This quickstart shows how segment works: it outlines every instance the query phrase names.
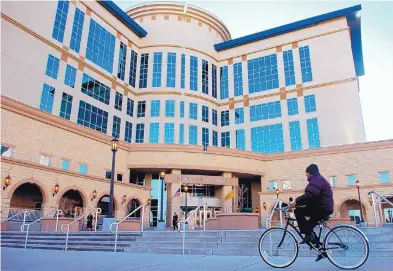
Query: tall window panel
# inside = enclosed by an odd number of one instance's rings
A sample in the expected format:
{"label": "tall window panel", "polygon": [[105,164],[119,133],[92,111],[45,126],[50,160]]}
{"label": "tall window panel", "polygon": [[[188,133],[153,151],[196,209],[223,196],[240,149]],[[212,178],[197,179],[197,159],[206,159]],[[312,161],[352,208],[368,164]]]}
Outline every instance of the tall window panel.
{"label": "tall window panel", "polygon": [[213,63],[212,65],[212,96],[213,98],[217,98],[217,68]]}
{"label": "tall window panel", "polygon": [[122,80],[124,81],[125,75],[126,56],[127,54],[127,47],[124,43],[120,42],[119,56],[118,69],[117,77]]}
{"label": "tall window panel", "polygon": [[222,132],[221,135],[221,147],[225,147],[230,148],[230,132],[228,131],[226,132]]}
{"label": "tall window panel", "polygon": [[216,131],[212,131],[212,145],[216,147],[218,146],[218,132]]}
{"label": "tall window panel", "polygon": [[149,54],[147,53],[141,55],[140,68],[139,87],[140,88],[147,88],[148,70]]}
{"label": "tall window panel", "polygon": [[60,112],[59,116],[65,119],[70,120],[71,111],[72,107],[73,96],[63,92],[62,97]]}
{"label": "tall window panel", "polygon": [[113,35],[105,29],[92,19],[90,21],[90,25],[87,44],[86,54],[86,58],[96,64],[110,73],[114,72],[113,71],[113,63],[115,47],[115,36]]}
{"label": "tall window panel", "polygon": [[235,96],[239,96],[243,95],[243,89],[242,70],[242,62],[241,62],[233,65],[234,69],[234,94]]}
{"label": "tall window panel", "polygon": [[141,123],[139,123],[138,125],[137,123],[136,130],[136,138],[135,142],[138,143],[144,143],[144,136],[145,124]]}
{"label": "tall window panel", "polygon": [[190,89],[194,91],[198,91],[198,58],[194,56],[190,56]]}
{"label": "tall window panel", "polygon": [[167,100],[165,106],[165,113],[166,117],[174,117],[175,115],[175,101],[173,100]]}
{"label": "tall window panel", "polygon": [[57,7],[54,25],[52,34],[52,38],[53,38],[61,43],[63,43],[64,38],[64,34],[66,25],[68,12],[69,8],[69,1],[66,1],[60,0]]}
{"label": "tall window panel", "polygon": [[127,99],[127,107],[126,114],[132,117],[134,116],[134,101],[132,99],[128,98]]}
{"label": "tall window panel", "polygon": [[251,122],[269,119],[277,118],[281,117],[281,105],[280,101],[275,101],[277,102],[272,102],[261,104],[250,106],[250,120]]}
{"label": "tall window panel", "polygon": [[202,121],[208,123],[209,121],[209,109],[208,107],[203,105],[202,108]]}
{"label": "tall window panel", "polygon": [[309,46],[299,47],[300,62],[301,66],[302,77],[302,81],[303,83],[307,82],[311,82],[313,79],[310,54]]}
{"label": "tall window panel", "polygon": [[277,66],[277,58],[276,54],[272,54],[267,56],[254,59],[248,60],[248,71],[249,89],[249,93],[255,93],[277,88],[279,87],[278,71]]}
{"label": "tall window panel", "polygon": [[137,64],[138,55],[135,51],[131,50],[130,68],[129,75],[129,85],[132,85],[130,86],[135,87],[136,78]]}
{"label": "tall window panel", "polygon": [[283,152],[284,150],[283,133],[282,124],[272,124],[274,125],[269,125],[251,128],[251,139],[252,151],[255,152],[265,154]]}
{"label": "tall window panel", "polygon": [[245,130],[243,129],[238,129],[240,130],[236,130],[236,149],[243,150],[245,150]]}
{"label": "tall window panel", "polygon": [[162,53],[154,53],[153,64],[153,76],[152,87],[161,87],[162,68]]}
{"label": "tall window panel", "polygon": [[186,63],[185,65],[186,59],[185,54],[182,54],[181,57],[181,88],[184,89],[185,87],[185,71]]}
{"label": "tall window panel", "polygon": [[236,108],[235,111],[235,124],[240,124],[244,123],[244,108]]}
{"label": "tall window panel", "polygon": [[227,109],[226,111],[222,111],[221,114],[221,127],[229,126],[230,122],[229,117],[229,112]]}
{"label": "tall window panel", "polygon": [[218,117],[217,110],[213,109],[212,110],[212,121],[213,125],[217,126],[218,124]]}
{"label": "tall window panel", "polygon": [[55,88],[46,84],[43,85],[43,86],[41,98],[40,103],[40,109],[49,113],[52,113],[53,102],[54,98]]}
{"label": "tall window panel", "polygon": [[318,123],[318,119],[317,118],[313,118],[311,119],[307,119],[307,126],[308,138],[309,148],[319,148],[320,146],[320,139]]}
{"label": "tall window panel", "polygon": [[175,88],[176,82],[176,53],[168,53],[167,60],[167,77],[166,86],[171,88]]}
{"label": "tall window panel", "polygon": [[184,124],[180,124],[179,127],[179,144],[184,144]]}
{"label": "tall window panel", "polygon": [[308,96],[304,96],[305,108],[306,113],[315,112],[316,110],[316,106],[315,95],[306,95]]}
{"label": "tall window panel", "polygon": [[185,105],[184,101],[181,101],[180,104],[180,118],[184,118],[184,115]]}
{"label": "tall window panel", "polygon": [[67,64],[66,71],[65,75],[64,84],[72,88],[76,87],[75,86],[76,76],[77,71],[76,68],[72,67],[71,65]]}
{"label": "tall window panel", "polygon": [[60,60],[56,57],[50,54],[49,54],[46,67],[46,75],[54,79],[57,79],[58,75],[59,66]]}
{"label": "tall window panel", "polygon": [[150,134],[149,143],[158,143],[159,141],[159,123],[150,123]]}
{"label": "tall window panel", "polygon": [[189,144],[193,145],[197,145],[198,143],[198,130],[197,126],[193,125],[190,125],[189,128]]}
{"label": "tall window panel", "polygon": [[145,117],[146,105],[146,101],[139,101],[138,103],[137,114],[137,118],[140,118]]}
{"label": "tall window panel", "polygon": [[76,8],[74,18],[72,32],[70,42],[70,49],[74,50],[77,53],[81,52],[80,51],[80,47],[82,35],[84,20],[84,14],[80,9]]}
{"label": "tall window panel", "polygon": [[284,69],[285,75],[285,80],[286,86],[296,85],[294,84],[296,84],[294,68],[293,55],[292,50],[288,50],[283,52]]}
{"label": "tall window panel", "polygon": [[101,109],[87,103],[83,101],[80,101],[79,107],[78,118],[77,123],[87,127],[105,134],[107,133],[108,116],[107,112]]}
{"label": "tall window panel", "polygon": [[122,111],[123,99],[123,95],[120,93],[116,91],[115,98],[115,103],[114,108],[120,111]]}
{"label": "tall window panel", "polygon": [[164,143],[169,144],[173,144],[174,142],[174,123],[165,123],[165,130]]}
{"label": "tall window panel", "polygon": [[208,146],[209,144],[209,129],[204,127],[202,129],[202,145],[204,146]]}
{"label": "tall window panel", "polygon": [[198,118],[198,105],[195,103],[190,103],[190,107],[189,118],[192,119],[197,120]]}
{"label": "tall window panel", "polygon": [[202,91],[204,94],[208,94],[209,92],[209,76],[208,61],[204,60],[202,60]]}
{"label": "tall window panel", "polygon": [[300,125],[299,121],[293,121],[289,123],[290,136],[291,148],[292,152],[293,151],[301,150],[302,148],[301,136]]}
{"label": "tall window panel", "polygon": [[289,115],[297,115],[298,113],[298,103],[297,98],[291,98],[287,100],[288,114]]}
{"label": "tall window panel", "polygon": [[126,120],[125,135],[124,140],[129,143],[133,142],[132,141],[132,123],[131,123],[127,121]]}
{"label": "tall window panel", "polygon": [[95,99],[108,105],[109,105],[110,99],[110,88],[97,80],[86,74],[83,74],[81,90],[81,92]]}
{"label": "tall window panel", "polygon": [[225,99],[229,97],[228,84],[228,66],[222,66],[224,67],[220,67],[220,99]]}
{"label": "tall window panel", "polygon": [[112,133],[112,137],[117,138],[119,138],[120,134],[121,120],[121,118],[116,116],[113,116],[113,120]]}
{"label": "tall window panel", "polygon": [[152,100],[151,103],[151,110],[150,108],[151,112],[151,117],[159,117],[160,115],[160,100]]}

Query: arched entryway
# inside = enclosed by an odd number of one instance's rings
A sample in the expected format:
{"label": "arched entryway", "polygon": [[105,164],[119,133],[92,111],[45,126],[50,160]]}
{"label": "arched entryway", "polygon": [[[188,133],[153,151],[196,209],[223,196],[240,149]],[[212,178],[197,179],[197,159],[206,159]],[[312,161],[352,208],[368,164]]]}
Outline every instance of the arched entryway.
{"label": "arched entryway", "polygon": [[[350,219],[358,224],[361,220],[360,211],[360,205],[358,200],[354,199],[349,199],[345,201],[341,204],[340,211],[340,217],[343,218],[347,218],[349,217]],[[362,203],[363,217],[364,221],[367,221],[366,214],[366,207]]]}
{"label": "arched entryway", "polygon": [[40,210],[42,209],[43,201],[43,195],[39,186],[33,183],[23,183],[15,190],[11,198],[10,205],[10,209],[23,209],[36,210]]}
{"label": "arched entryway", "polygon": [[[128,214],[132,212],[137,209],[137,208],[141,206],[141,204],[139,200],[134,198],[130,200],[127,207],[128,211]],[[139,209],[129,217],[136,218],[140,218],[141,216],[141,209]]]}
{"label": "arched entryway", "polygon": [[[109,208],[109,202],[110,198],[108,194],[104,195],[98,200],[97,204],[97,208],[101,208],[101,215],[105,215],[106,216],[108,212]],[[115,209],[116,204],[115,203],[115,199],[113,202],[113,211],[115,215],[116,210]]]}
{"label": "arched entryway", "polygon": [[77,190],[69,189],[71,190],[66,191],[62,196],[59,203],[59,209],[61,209],[64,213],[66,217],[75,217],[79,216],[83,214],[83,208],[84,206],[82,194]]}

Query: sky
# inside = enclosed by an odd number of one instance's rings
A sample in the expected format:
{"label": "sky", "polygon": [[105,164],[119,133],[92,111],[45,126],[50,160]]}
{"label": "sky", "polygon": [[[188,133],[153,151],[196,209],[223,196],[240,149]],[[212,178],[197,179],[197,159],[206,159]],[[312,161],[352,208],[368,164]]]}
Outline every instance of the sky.
{"label": "sky", "polygon": [[[218,16],[227,26],[231,34],[232,38],[236,38],[296,21],[358,4],[362,5],[361,17],[363,53],[365,69],[365,75],[360,78],[360,96],[367,140],[372,141],[393,139],[393,1],[319,1],[256,1],[224,0],[199,1],[188,1],[188,3],[204,9]],[[150,1],[128,1],[118,0],[114,2],[125,10],[135,5]]]}

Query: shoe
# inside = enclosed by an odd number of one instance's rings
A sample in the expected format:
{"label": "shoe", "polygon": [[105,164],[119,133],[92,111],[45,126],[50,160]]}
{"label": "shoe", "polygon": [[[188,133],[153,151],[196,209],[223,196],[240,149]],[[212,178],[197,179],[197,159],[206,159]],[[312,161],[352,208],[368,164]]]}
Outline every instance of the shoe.
{"label": "shoe", "polygon": [[306,234],[304,238],[299,244],[311,244],[315,243],[316,239],[314,235],[315,234],[309,233],[311,234]]}
{"label": "shoe", "polygon": [[327,258],[327,256],[326,252],[322,252],[322,253],[318,255],[315,261],[316,262],[317,262],[325,258]]}

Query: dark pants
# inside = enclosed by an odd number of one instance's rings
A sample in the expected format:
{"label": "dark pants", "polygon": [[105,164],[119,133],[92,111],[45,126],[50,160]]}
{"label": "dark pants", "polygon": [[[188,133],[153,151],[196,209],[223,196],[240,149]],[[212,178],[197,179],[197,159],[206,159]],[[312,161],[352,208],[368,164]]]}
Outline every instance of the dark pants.
{"label": "dark pants", "polygon": [[[308,234],[312,233],[314,228],[318,223],[318,221],[327,216],[331,214],[328,212],[323,208],[314,206],[306,206],[304,207],[297,207],[294,211],[300,232],[303,234]],[[308,219],[307,221],[305,217],[310,217],[309,221]]]}
{"label": "dark pants", "polygon": [[173,230],[177,230],[176,229],[178,230],[178,221],[173,221]]}

